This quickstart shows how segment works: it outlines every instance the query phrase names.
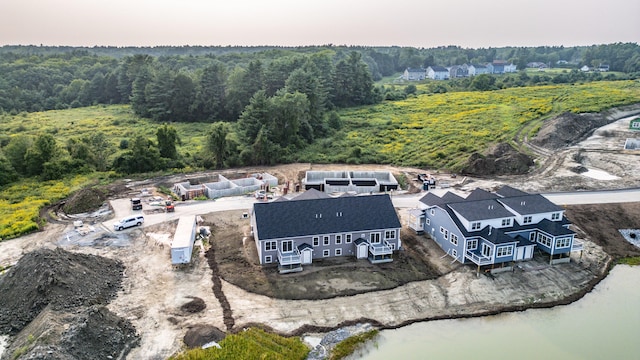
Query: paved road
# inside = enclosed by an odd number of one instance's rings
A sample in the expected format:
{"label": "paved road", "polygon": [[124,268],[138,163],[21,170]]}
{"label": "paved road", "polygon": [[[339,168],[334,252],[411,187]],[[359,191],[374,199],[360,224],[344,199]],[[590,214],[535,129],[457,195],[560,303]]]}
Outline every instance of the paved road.
{"label": "paved road", "polygon": [[[218,211],[235,210],[246,210],[249,214],[254,203],[259,201],[250,196],[220,198],[214,201],[200,201],[176,202],[176,211],[172,213],[145,214],[145,227],[167,221],[173,220],[185,215],[200,215]],[[640,202],[640,188],[634,189],[595,191],[568,192],[556,193],[542,193],[546,198],[558,205],[594,204],[605,203]],[[126,216],[137,213],[131,210],[131,205],[129,199],[119,199],[111,202],[115,212],[115,218],[103,224],[110,229],[113,229],[113,223]],[[400,194],[392,196],[394,206],[398,208],[414,208],[418,206],[419,199],[426,193]],[[145,209],[151,209],[149,205],[145,203]]]}

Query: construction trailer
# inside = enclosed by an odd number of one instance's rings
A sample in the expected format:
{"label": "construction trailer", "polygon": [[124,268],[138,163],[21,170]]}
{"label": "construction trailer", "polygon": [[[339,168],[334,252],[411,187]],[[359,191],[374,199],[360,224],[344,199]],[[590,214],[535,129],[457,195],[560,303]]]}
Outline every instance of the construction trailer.
{"label": "construction trailer", "polygon": [[196,216],[180,216],[171,246],[171,257],[172,265],[189,264],[191,259],[196,235]]}

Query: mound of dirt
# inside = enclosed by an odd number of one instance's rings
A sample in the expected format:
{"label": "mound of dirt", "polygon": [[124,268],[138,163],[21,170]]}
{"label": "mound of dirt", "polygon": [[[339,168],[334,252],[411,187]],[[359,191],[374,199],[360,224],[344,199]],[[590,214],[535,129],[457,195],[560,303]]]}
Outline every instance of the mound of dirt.
{"label": "mound of dirt", "polygon": [[68,214],[79,214],[93,211],[101,207],[107,199],[107,194],[100,189],[92,188],[86,188],[78,191],[68,198],[62,209]]}
{"label": "mound of dirt", "polygon": [[27,254],[0,279],[0,334],[15,334],[20,331],[42,311],[45,307],[49,306],[54,310],[69,310],[82,306],[107,304],[116,294],[120,287],[124,268],[121,262],[97,256],[72,253],[58,248],[54,250],[41,248]]}
{"label": "mound of dirt", "polygon": [[530,167],[534,165],[533,159],[529,156],[520,152],[507,143],[500,143],[490,149],[485,155],[476,152],[472,153],[462,171],[463,174],[479,176],[500,175],[518,175],[527,173]]}
{"label": "mound of dirt", "polygon": [[91,306],[70,314],[57,312],[47,308],[25,329],[28,335],[24,334],[18,335],[9,350],[14,359],[19,353],[26,352],[20,358],[31,359],[65,360],[70,359],[114,359],[119,358],[139,342],[139,338],[130,322],[117,316],[104,307],[100,306]]}
{"label": "mound of dirt", "polygon": [[196,297],[190,296],[192,300],[184,304],[180,307],[181,310],[186,312],[189,313],[197,313],[202,311],[206,308],[206,304],[203,299]]}
{"label": "mound of dirt", "polygon": [[536,136],[529,141],[535,145],[554,150],[562,148],[576,144],[590,136],[594,130],[607,124],[613,121],[605,115],[601,113],[573,114],[575,113],[566,112],[544,122]]}
{"label": "mound of dirt", "polygon": [[226,334],[221,330],[214,326],[205,324],[199,324],[201,325],[196,325],[188,329],[183,339],[186,346],[190,348],[200,347],[212,341],[219,342],[225,338]]}

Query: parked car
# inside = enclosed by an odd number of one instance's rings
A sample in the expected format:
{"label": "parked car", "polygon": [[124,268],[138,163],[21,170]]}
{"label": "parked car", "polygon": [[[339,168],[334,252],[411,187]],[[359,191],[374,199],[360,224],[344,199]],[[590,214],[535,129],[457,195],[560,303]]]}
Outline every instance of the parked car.
{"label": "parked car", "polygon": [[133,216],[125,217],[118,222],[114,224],[114,230],[118,231],[121,230],[131,227],[136,226],[141,226],[144,222],[144,217],[140,215],[137,215]]}
{"label": "parked car", "polygon": [[132,209],[135,210],[142,210],[143,206],[140,198],[133,198],[131,199],[132,205]]}

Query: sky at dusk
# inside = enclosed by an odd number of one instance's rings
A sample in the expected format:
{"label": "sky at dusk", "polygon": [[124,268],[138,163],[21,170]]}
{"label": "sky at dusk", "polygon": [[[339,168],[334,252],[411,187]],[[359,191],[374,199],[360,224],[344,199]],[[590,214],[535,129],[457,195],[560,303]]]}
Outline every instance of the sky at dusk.
{"label": "sky at dusk", "polygon": [[0,0],[0,45],[124,46],[195,45],[247,46],[268,45],[291,46],[319,45],[410,46],[421,48],[451,45],[472,48],[515,46],[573,46],[640,41],[640,0],[513,0],[397,1],[327,0],[42,0]]}

